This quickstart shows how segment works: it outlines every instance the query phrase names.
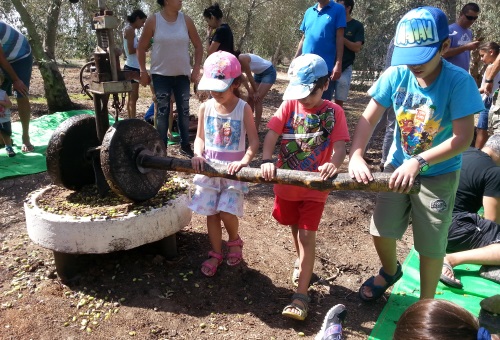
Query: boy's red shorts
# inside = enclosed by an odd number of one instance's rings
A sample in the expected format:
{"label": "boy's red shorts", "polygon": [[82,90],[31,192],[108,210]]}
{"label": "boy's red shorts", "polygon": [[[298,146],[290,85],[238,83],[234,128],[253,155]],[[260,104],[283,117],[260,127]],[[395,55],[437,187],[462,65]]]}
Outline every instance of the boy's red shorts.
{"label": "boy's red shorts", "polygon": [[298,228],[313,231],[317,231],[321,219],[325,204],[325,202],[307,201],[290,201],[283,199],[278,196],[275,196],[274,206],[272,215],[280,224],[287,225],[298,225]]}

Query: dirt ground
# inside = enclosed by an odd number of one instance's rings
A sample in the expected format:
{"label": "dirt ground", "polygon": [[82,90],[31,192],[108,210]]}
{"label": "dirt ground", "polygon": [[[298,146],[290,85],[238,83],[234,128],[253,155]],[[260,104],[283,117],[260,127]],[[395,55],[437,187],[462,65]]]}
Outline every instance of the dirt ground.
{"label": "dirt ground", "polygon": [[[281,317],[281,309],[289,303],[293,288],[290,280],[295,254],[288,228],[277,224],[270,215],[273,202],[272,185],[252,184],[245,203],[245,215],[240,221],[240,234],[244,242],[244,264],[237,267],[221,266],[214,278],[206,278],[200,272],[200,266],[210,248],[204,217],[194,214],[190,224],[177,234],[178,257],[169,259],[137,249],[101,255],[84,255],[85,264],[76,280],[64,285],[56,275],[52,251],[34,244],[27,235],[23,205],[23,201],[30,192],[52,183],[46,173],[0,180],[0,338],[5,339],[218,339],[312,339],[320,328],[325,314],[332,305],[342,303],[348,307],[348,317],[344,333],[347,339],[366,339],[385,303],[385,299],[369,304],[364,303],[356,296],[360,283],[378,271],[379,263],[368,232],[369,220],[377,194],[364,192],[331,192],[318,230],[315,271],[319,279],[310,288],[311,301],[309,316],[304,323]],[[262,142],[266,132],[265,124],[279,106],[286,83],[286,74],[280,74],[279,80],[265,100],[263,122],[259,134]],[[369,99],[362,93],[352,92],[345,106],[351,136],[357,120]],[[92,102],[79,96],[78,68],[65,68],[64,75],[68,90],[82,107],[93,109]],[[379,166],[381,139],[379,135],[367,156],[375,171]],[[138,107],[138,115],[143,115],[151,102],[149,89],[142,87]],[[398,258],[403,261],[411,246],[411,235],[409,231],[398,245]],[[36,97],[44,96],[39,72],[35,69],[30,92]],[[34,118],[47,112],[46,105],[34,102],[33,107]],[[196,114],[199,102],[194,96],[191,101],[192,113]],[[172,146],[168,151],[171,156],[178,156],[178,147]],[[260,156],[252,165],[257,166]],[[14,106],[14,121],[17,113]]]}

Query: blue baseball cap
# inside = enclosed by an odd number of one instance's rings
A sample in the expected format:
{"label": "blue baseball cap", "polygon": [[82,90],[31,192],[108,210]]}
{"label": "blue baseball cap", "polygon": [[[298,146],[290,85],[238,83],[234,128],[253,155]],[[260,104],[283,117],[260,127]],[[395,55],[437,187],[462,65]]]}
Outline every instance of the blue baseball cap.
{"label": "blue baseball cap", "polygon": [[309,95],[312,91],[314,89],[315,83],[321,77],[328,75],[328,68],[324,59],[318,55],[312,54],[303,54],[292,61],[288,70],[289,84],[283,96],[283,100],[303,99]]}
{"label": "blue baseball cap", "polygon": [[427,6],[414,9],[405,14],[399,22],[397,26],[394,42],[394,50],[391,62],[391,66],[404,65],[420,65],[429,62],[437,53],[442,42],[449,37],[448,20],[446,16],[440,9],[434,7]]}

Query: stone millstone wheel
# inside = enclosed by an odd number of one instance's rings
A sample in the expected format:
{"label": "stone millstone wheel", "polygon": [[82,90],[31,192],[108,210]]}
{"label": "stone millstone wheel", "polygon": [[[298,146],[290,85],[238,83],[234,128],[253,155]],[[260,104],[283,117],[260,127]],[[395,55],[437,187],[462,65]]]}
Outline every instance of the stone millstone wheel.
{"label": "stone millstone wheel", "polygon": [[51,137],[47,147],[46,156],[47,171],[53,182],[58,185],[71,190],[79,190],[85,185],[91,184],[95,182],[95,176],[92,159],[87,153],[88,149],[99,146],[100,142],[97,136],[96,120],[94,116],[85,114],[81,114],[68,119],[58,126]]}
{"label": "stone millstone wheel", "polygon": [[140,169],[137,163],[137,157],[140,152],[146,150],[151,156],[166,157],[166,148],[156,129],[148,123],[139,119],[128,119],[117,122],[107,130],[102,143],[100,156],[102,169],[108,184],[115,193],[137,202],[144,201],[156,195],[167,179],[167,172],[164,170],[152,169]]}

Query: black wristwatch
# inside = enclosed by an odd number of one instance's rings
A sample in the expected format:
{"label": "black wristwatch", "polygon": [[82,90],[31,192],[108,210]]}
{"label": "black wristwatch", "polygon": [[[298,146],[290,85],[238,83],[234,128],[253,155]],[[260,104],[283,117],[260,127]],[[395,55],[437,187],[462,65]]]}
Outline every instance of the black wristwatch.
{"label": "black wristwatch", "polygon": [[493,83],[493,79],[487,79],[485,78],[484,82],[487,83]]}
{"label": "black wristwatch", "polygon": [[430,167],[427,161],[419,155],[415,155],[411,157],[415,159],[419,162],[419,166],[420,170],[419,170],[421,173],[427,171],[429,168]]}

